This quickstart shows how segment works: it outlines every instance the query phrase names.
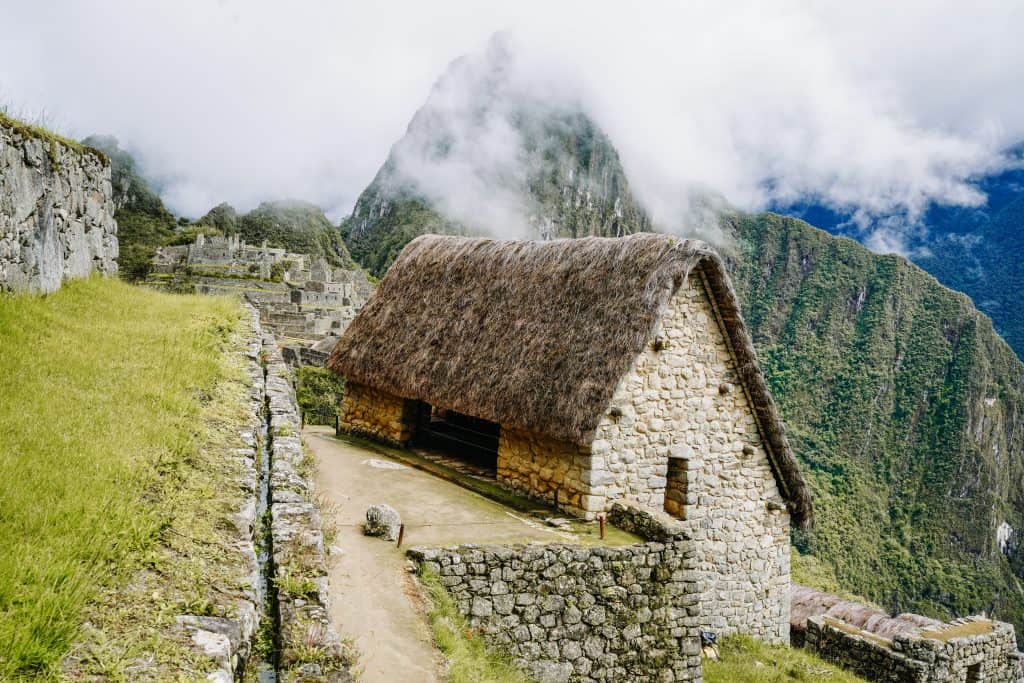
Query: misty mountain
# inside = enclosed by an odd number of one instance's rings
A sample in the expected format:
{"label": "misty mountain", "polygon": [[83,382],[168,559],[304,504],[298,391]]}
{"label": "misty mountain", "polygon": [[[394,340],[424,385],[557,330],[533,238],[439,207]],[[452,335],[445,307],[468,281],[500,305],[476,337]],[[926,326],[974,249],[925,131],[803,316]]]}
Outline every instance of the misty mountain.
{"label": "misty mountain", "polygon": [[415,114],[404,137],[394,145],[384,165],[358,199],[351,216],[342,223],[346,243],[356,260],[375,274],[381,274],[409,240],[422,232],[468,233],[474,230],[468,226],[493,226],[503,234],[576,237],[606,233],[620,235],[649,226],[649,219],[634,199],[616,150],[606,135],[579,111],[560,108],[516,90],[504,76],[510,67],[510,47],[500,34],[477,59],[457,59],[435,86],[424,106]]}
{"label": "misty mountain", "polygon": [[283,248],[295,252],[322,256],[334,265],[341,267],[352,267],[353,263],[338,227],[332,224],[319,206],[299,200],[265,201],[250,212],[239,215],[233,207],[226,203],[219,204],[197,221],[196,225],[207,226],[215,229],[222,234],[239,234],[247,243],[259,245],[266,239],[268,246]]}
{"label": "misty mountain", "polygon": [[[1024,309],[1019,294],[1024,287],[1024,150],[1019,147],[1009,151],[1010,169],[979,179],[978,188],[986,194],[987,201],[980,207],[956,207],[932,205],[922,219],[925,234],[911,244],[911,259],[945,285],[968,294],[980,309],[991,317],[997,330],[1017,352],[1018,356],[1024,357]],[[813,203],[778,208],[780,212],[803,218],[833,233],[856,237],[856,232],[849,227],[851,216]]]}
{"label": "misty mountain", "polygon": [[177,224],[174,217],[166,208],[160,198],[138,171],[135,161],[128,152],[122,149],[116,137],[105,135],[91,135],[81,142],[105,153],[110,158],[113,195],[116,208],[115,217],[118,224],[119,254],[119,274],[127,280],[142,280],[148,274],[153,256],[157,247],[167,244],[177,235]]}
{"label": "misty mountain", "polygon": [[194,223],[176,218],[165,206],[157,193],[140,173],[134,159],[113,136],[91,135],[82,142],[103,152],[110,158],[113,191],[120,246],[119,271],[122,277],[132,281],[144,279],[150,271],[152,258],[159,246],[190,243],[199,230],[211,234],[240,234],[248,243],[261,244],[265,239],[269,246],[322,256],[335,266],[350,267],[354,264],[337,226],[333,225],[318,206],[299,200],[266,201],[251,211],[241,215],[227,203],[219,204]]}
{"label": "misty mountain", "polygon": [[[922,270],[899,256],[874,254],[853,240],[834,236],[797,219],[769,213],[747,215],[723,210],[719,215],[725,242],[719,245],[728,261],[761,362],[813,491],[818,520],[814,530],[794,534],[797,547],[832,567],[845,587],[894,609],[936,614],[965,614],[985,610],[1024,626],[1024,600],[1019,581],[1024,572],[1020,539],[1024,518],[1024,365],[967,297],[944,287]],[[462,95],[479,107],[451,107],[445,74],[343,226],[353,256],[364,266],[380,274],[412,237],[425,232],[508,233],[483,206],[474,221],[472,212],[491,197],[505,206],[523,207],[536,236],[618,235],[653,227],[633,195],[612,142],[584,114],[557,111],[522,100],[501,101],[502,62],[452,65],[455,73],[479,69],[468,82],[481,91]],[[527,165],[477,170],[458,145],[499,130],[518,146],[508,158]],[[430,183],[429,172],[448,173],[454,157],[456,170],[470,168],[447,196]],[[1005,523],[1014,529],[1009,543],[999,544],[996,529]]]}

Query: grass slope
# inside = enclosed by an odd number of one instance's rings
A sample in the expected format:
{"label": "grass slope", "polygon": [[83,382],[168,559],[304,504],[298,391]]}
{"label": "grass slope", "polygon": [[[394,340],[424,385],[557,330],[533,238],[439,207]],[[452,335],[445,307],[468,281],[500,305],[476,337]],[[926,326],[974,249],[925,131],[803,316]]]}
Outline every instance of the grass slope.
{"label": "grass slope", "polygon": [[779,646],[769,646],[748,637],[736,636],[724,639],[720,646],[720,661],[704,661],[704,683],[787,683],[794,682],[863,683],[863,679],[838,667],[827,663],[804,650]]}
{"label": "grass slope", "polygon": [[452,683],[529,683],[532,679],[513,665],[508,657],[485,644],[483,636],[470,628],[466,620],[459,612],[452,598],[436,576],[426,573],[419,577],[430,601],[428,617],[436,644],[445,656],[448,666],[448,680]]}
{"label": "grass slope", "polygon": [[151,555],[160,534],[177,512],[180,473],[198,453],[202,437],[203,402],[225,372],[222,350],[239,319],[238,305],[225,299],[179,297],[128,286],[113,279],[93,278],[69,283],[54,296],[0,296],[0,514],[0,679],[54,675],[56,664],[76,637],[91,600],[125,582],[144,560],[159,565]]}

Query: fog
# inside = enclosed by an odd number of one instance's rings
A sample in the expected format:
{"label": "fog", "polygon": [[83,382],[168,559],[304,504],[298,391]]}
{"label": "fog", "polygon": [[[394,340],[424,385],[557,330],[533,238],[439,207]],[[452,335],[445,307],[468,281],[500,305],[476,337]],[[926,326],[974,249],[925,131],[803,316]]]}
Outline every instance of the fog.
{"label": "fog", "polygon": [[[114,134],[134,154],[174,211],[194,218],[222,200],[244,210],[264,199],[295,197],[318,203],[336,220],[346,215],[454,58],[486,54],[489,39],[498,30],[511,37],[516,59],[506,82],[509,95],[537,106],[582,109],[600,125],[618,148],[632,186],[658,227],[685,233],[701,229],[692,198],[712,196],[746,211],[807,199],[852,212],[864,241],[878,251],[902,251],[929,202],[968,205],[983,201],[970,179],[1000,167],[1003,149],[1024,139],[1024,40],[1024,11],[1014,3],[674,3],[559,3],[524,1],[491,8],[475,2],[387,3],[204,1],[161,3],[102,0],[32,3],[3,0],[0,48],[0,98],[11,108],[78,138],[94,132]],[[499,190],[523,175],[516,136],[498,108],[482,127],[456,128],[458,144],[442,163],[413,156],[402,163],[443,206],[511,226],[525,209]],[[475,101],[472,78],[449,83],[444,98],[457,109]]]}

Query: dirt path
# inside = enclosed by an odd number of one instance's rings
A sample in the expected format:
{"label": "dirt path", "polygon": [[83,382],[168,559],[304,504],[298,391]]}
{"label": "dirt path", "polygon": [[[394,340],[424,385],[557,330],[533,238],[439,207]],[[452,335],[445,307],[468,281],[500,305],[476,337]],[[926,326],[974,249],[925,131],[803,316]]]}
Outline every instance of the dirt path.
{"label": "dirt path", "polygon": [[342,635],[353,638],[361,654],[359,664],[363,670],[361,682],[413,683],[441,681],[442,658],[433,644],[426,621],[408,595],[408,577],[404,552],[393,543],[362,535],[361,526],[368,506],[385,502],[399,511],[406,526],[403,549],[415,545],[450,545],[458,543],[505,543],[534,541],[566,542],[571,536],[515,515],[500,505],[442,479],[391,460],[386,456],[331,438],[332,430],[315,427],[304,430],[305,442],[319,462],[318,489],[335,508],[334,515],[340,530],[334,544],[343,551],[330,571],[331,615]]}

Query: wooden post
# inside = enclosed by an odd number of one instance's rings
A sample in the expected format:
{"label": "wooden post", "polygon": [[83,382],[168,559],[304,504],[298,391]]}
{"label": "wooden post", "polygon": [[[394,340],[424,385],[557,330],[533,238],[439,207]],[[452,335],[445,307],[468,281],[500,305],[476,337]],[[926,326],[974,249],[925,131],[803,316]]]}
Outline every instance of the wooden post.
{"label": "wooden post", "polygon": [[605,537],[605,528],[606,518],[604,514],[599,516],[600,539],[603,540]]}
{"label": "wooden post", "polygon": [[405,526],[403,522],[400,526],[398,538],[397,543],[397,547],[400,548],[401,547],[404,535],[404,528]]}

